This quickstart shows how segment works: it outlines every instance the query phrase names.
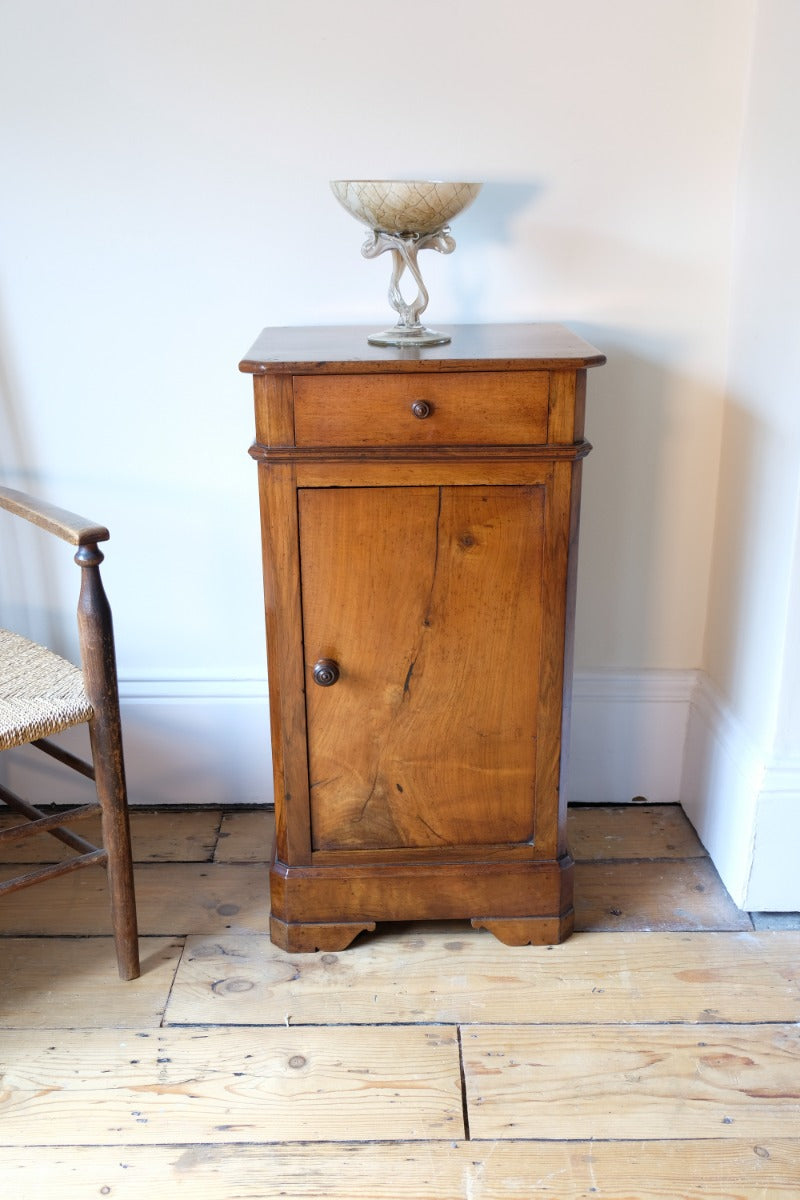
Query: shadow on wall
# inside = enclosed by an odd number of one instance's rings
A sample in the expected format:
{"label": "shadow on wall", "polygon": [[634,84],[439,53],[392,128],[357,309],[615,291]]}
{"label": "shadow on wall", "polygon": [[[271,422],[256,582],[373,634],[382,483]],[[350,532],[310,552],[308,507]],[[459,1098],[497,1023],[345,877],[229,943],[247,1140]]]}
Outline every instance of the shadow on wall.
{"label": "shadow on wall", "polygon": [[19,390],[13,383],[2,309],[0,306],[0,478],[6,486],[26,487],[26,481],[32,476],[33,458],[32,439],[26,428],[18,395]]}
{"label": "shadow on wall", "polygon": [[[474,204],[453,222],[456,240],[462,239],[465,252],[441,270],[438,288],[446,289],[457,320],[562,320],[608,356],[606,366],[589,372],[586,436],[595,449],[585,464],[577,622],[576,663],[619,668],[697,666],[702,652],[715,503],[717,442],[722,398],[720,385],[681,368],[694,351],[692,330],[673,336],[651,332],[663,307],[665,325],[688,290],[702,296],[709,286],[704,267],[601,232],[549,223],[541,201],[546,189],[541,181],[486,183]],[[648,309],[640,327],[587,324],[579,316],[638,305]]]}
{"label": "shadow on wall", "polygon": [[[434,292],[463,321],[561,320],[606,354],[607,365],[589,372],[586,436],[595,449],[585,464],[575,663],[600,668],[697,667],[701,660],[714,516],[721,385],[682,365],[696,358],[698,337],[688,313],[676,333],[659,333],[659,327],[675,330],[675,313],[684,313],[687,292],[702,297],[708,290],[707,268],[654,247],[589,229],[556,224],[545,182],[487,182],[473,205],[454,221],[454,235],[465,251],[441,268]],[[587,324],[581,317],[611,310],[643,312],[628,325]]]}
{"label": "shadow on wall", "polygon": [[545,189],[541,183],[529,182],[486,182],[474,202],[457,218],[458,226],[472,243],[485,242],[511,243],[515,238],[514,224],[534,203]]}
{"label": "shadow on wall", "polygon": [[[581,323],[566,317],[564,322],[607,355],[607,364],[589,372],[587,436],[595,449],[584,466],[581,548],[581,567],[578,572],[577,659],[628,665],[646,662],[663,619],[657,561],[663,551],[661,533],[668,520],[669,486],[662,450],[673,430],[672,398],[679,383],[666,365],[676,349],[663,343],[648,347],[650,357],[636,351],[642,337],[635,331]],[[510,288],[522,283],[528,312],[542,305],[529,302],[555,287],[555,303],[586,295],[585,264],[589,263],[589,279],[602,277],[604,289],[609,283],[601,264],[607,257],[619,259],[619,246],[598,245],[580,230],[544,228],[535,220],[535,209],[546,187],[540,181],[487,182],[472,206],[453,222],[453,233],[475,248],[484,268],[471,277],[465,254],[457,265],[457,301],[460,319],[472,320],[490,304],[494,273],[505,276]],[[547,319],[561,319],[559,312],[547,311]],[[581,280],[568,280],[575,270],[581,271]],[[492,262],[493,252],[504,262]]]}
{"label": "shadow on wall", "polygon": [[[681,801],[736,904],[747,908],[749,881],[753,865],[758,797],[763,779],[764,754],[752,739],[752,733],[733,710],[731,702],[750,672],[748,626],[749,595],[756,581],[752,575],[760,554],[752,533],[754,515],[761,503],[757,464],[764,451],[765,433],[756,417],[735,401],[726,408],[706,638],[706,673],[702,676],[690,711],[681,789]],[[766,681],[762,676],[758,692],[763,695]],[[774,628],[761,633],[769,638],[778,631]],[[771,575],[760,581],[771,587]]]}
{"label": "shadow on wall", "polygon": [[[515,292],[516,286],[509,278],[520,273],[520,228],[542,194],[543,185],[535,182],[486,182],[472,205],[454,219],[452,229],[458,249],[445,266],[434,261],[429,264],[431,276],[435,279],[434,304],[448,297],[453,324],[515,319],[504,313],[503,305],[509,299],[505,295],[497,308],[495,297],[498,280],[502,279],[507,293]],[[531,270],[528,279],[537,277]]]}
{"label": "shadow on wall", "polygon": [[[586,434],[594,449],[584,465],[576,652],[578,662],[618,667],[698,666],[704,628],[714,503],[712,470],[716,457],[696,428],[714,430],[720,403],[718,390],[668,364],[678,353],[665,344],[652,348],[652,356],[637,351],[638,334],[571,321],[569,326],[607,354],[607,365],[589,374]],[[693,413],[696,424],[687,424],[687,408]],[[687,645],[698,647],[687,662]]]}
{"label": "shadow on wall", "polygon": [[794,908],[797,902],[786,880],[775,869],[775,852],[762,856],[769,859],[771,877],[766,902],[762,893],[756,903],[748,890],[754,870],[757,828],[766,772],[774,755],[775,726],[779,713],[794,548],[797,470],[794,445],[785,432],[734,395],[726,409],[706,642],[708,671],[691,714],[682,791],[685,807],[734,899],[741,907]]}
{"label": "shadow on wall", "polygon": [[[0,517],[0,626],[43,640],[48,623],[41,601],[35,605],[37,611],[30,613],[34,595],[45,597],[48,574],[48,563],[42,540],[25,523],[3,512]],[[0,310],[0,484],[23,489],[29,488],[32,477],[32,439],[27,432],[18,400],[18,391],[12,382],[9,354],[6,347],[5,327]],[[0,755],[0,781],[8,785],[9,755]]]}
{"label": "shadow on wall", "polygon": [[633,351],[638,336],[620,330],[568,322],[576,331],[608,354],[607,365],[589,373],[586,434],[594,449],[584,464],[576,624],[576,686],[572,715],[570,797],[573,801],[618,803],[640,794],[657,803],[682,803],[687,727],[706,617],[709,563],[713,525],[716,454],[707,437],[697,437],[687,410],[703,411],[702,423],[714,430],[721,397],[703,381],[667,365],[670,347],[662,346],[651,357]]}
{"label": "shadow on wall", "polygon": [[455,322],[556,319],[589,314],[630,312],[638,333],[622,328],[610,331],[617,342],[630,331],[633,345],[656,360],[664,350],[672,357],[660,361],[679,361],[685,346],[660,346],[662,330],[676,328],[676,318],[684,332],[679,340],[697,342],[697,330],[706,328],[709,319],[705,299],[717,283],[703,257],[671,252],[661,243],[577,220],[572,196],[565,195],[563,212],[546,182],[529,180],[525,182],[486,182],[473,204],[453,220],[453,233],[459,248],[445,266],[431,263],[438,275],[435,296],[441,305],[445,296]]}
{"label": "shadow on wall", "polygon": [[586,435],[594,450],[584,465],[578,602],[577,653],[593,663],[604,652],[608,661],[619,665],[644,664],[657,632],[659,599],[656,586],[662,505],[668,502],[664,488],[662,452],[669,415],[668,396],[670,389],[663,367],[629,352],[617,331],[584,328],[575,329],[607,354],[606,366],[590,373],[587,406]]}
{"label": "shadow on wall", "polygon": [[[0,520],[0,624],[42,643],[67,656],[75,656],[76,646],[74,611],[63,613],[60,601],[59,573],[63,563],[71,565],[70,548],[26,522],[2,512]],[[59,498],[48,494],[36,465],[36,439],[26,417],[26,405],[15,379],[2,314],[0,310],[0,483],[59,503]],[[77,605],[79,578],[76,574],[73,599]]]}
{"label": "shadow on wall", "polygon": [[779,690],[792,557],[797,473],[794,448],[782,430],[768,424],[763,417],[734,397],[726,407],[707,642],[712,675],[724,698],[738,711],[750,708],[748,724],[758,742],[769,739]]}

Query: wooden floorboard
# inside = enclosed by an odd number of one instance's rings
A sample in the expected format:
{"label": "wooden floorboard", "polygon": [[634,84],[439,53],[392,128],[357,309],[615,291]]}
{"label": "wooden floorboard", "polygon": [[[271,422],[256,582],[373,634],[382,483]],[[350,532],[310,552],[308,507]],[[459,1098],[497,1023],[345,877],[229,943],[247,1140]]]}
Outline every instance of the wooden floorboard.
{"label": "wooden floorboard", "polygon": [[463,1031],[464,1070],[472,1139],[523,1138],[564,1139],[697,1139],[748,1136],[755,1139],[797,1135],[800,1098],[800,1031],[795,1024],[738,1026],[561,1026],[517,1028],[484,1026]]}
{"label": "wooden floorboard", "polygon": [[669,859],[704,857],[707,853],[679,805],[630,805],[587,805],[571,807],[568,812],[568,840],[573,858],[577,861],[660,858]]}
{"label": "wooden floorboard", "polygon": [[464,1132],[457,1038],[454,1029],[432,1026],[407,1027],[260,1029],[256,1037],[251,1030],[217,1029],[118,1031],[55,1030],[0,1033],[0,1062],[4,1063],[1,1134],[5,1146],[201,1143],[460,1139]]}
{"label": "wooden floorboard", "polygon": [[215,862],[270,862],[274,833],[274,813],[270,808],[259,811],[231,812],[224,815],[216,848]]}
{"label": "wooden floorboard", "polygon": [[[264,865],[248,864],[180,863],[150,864],[138,864],[134,871],[139,927],[141,935],[176,935],[235,932],[264,934],[268,926],[269,903],[267,873]],[[0,928],[6,936],[108,934],[111,928],[106,877],[101,868],[90,868],[11,894],[0,903]],[[0,880],[8,877],[15,869],[0,867]]]}
{"label": "wooden floorboard", "polygon": [[707,858],[619,862],[584,862],[575,865],[575,928],[585,931],[751,930],[753,926],[750,916],[737,908],[724,888],[712,863]]}
{"label": "wooden floorboard", "polygon": [[[195,811],[180,811],[167,808],[158,812],[132,810],[130,822],[133,855],[136,862],[210,862],[218,842],[222,816],[217,810]],[[50,835],[41,835],[34,838],[26,838],[3,845],[2,858],[3,863],[60,862],[72,852]],[[74,825],[75,832],[101,845],[100,817],[92,817]],[[0,813],[0,831],[19,824],[22,818],[8,813]]]}
{"label": "wooden floorboard", "polygon": [[183,938],[140,938],[141,978],[128,982],[120,980],[117,973],[113,939],[106,937],[89,938],[0,938],[0,1029],[73,1028],[154,1028],[160,1025],[183,949]]}
{"label": "wooden floorboard", "polygon": [[556,1200],[797,1200],[800,1175],[800,1140],[770,1137],[754,1144],[751,1140],[722,1140],[606,1143],[585,1141],[571,1142],[502,1141],[490,1145],[472,1142],[404,1142],[392,1144],[210,1145],[37,1148],[35,1155],[13,1148],[0,1150],[0,1169],[9,1200],[39,1200],[53,1193],[61,1200],[89,1200],[108,1195],[114,1200],[158,1200],[176,1193],[197,1200],[412,1200],[518,1200],[541,1196]]}
{"label": "wooden floorboard", "polygon": [[266,862],[272,834],[269,811],[132,812],[143,965],[142,979],[126,984],[117,979],[103,871],[85,871],[5,898],[0,908],[0,1192],[10,1200],[192,1196],[192,1200],[263,1200],[278,1196],[333,1200],[487,1200],[544,1195],[569,1200],[800,1200],[800,933],[784,921],[778,932],[755,932],[749,916],[735,908],[680,808],[626,805],[570,811],[579,932],[560,947],[506,947],[465,922],[384,925],[340,954],[287,955],[268,943]]}
{"label": "wooden floorboard", "polygon": [[164,1016],[167,1024],[284,1024],[360,1024],[416,1022],[546,1024],[555,1020],[579,1024],[671,1022],[792,1022],[800,1016],[800,934],[745,933],[707,934],[577,934],[558,947],[506,947],[487,933],[454,926],[415,926],[404,931],[388,930],[338,954],[286,954],[261,937],[189,938]]}

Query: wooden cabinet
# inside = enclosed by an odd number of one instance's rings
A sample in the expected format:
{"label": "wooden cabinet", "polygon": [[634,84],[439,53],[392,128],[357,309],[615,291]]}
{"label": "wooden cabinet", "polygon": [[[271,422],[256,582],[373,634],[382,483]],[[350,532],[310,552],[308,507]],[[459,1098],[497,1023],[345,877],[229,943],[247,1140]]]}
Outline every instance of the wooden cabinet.
{"label": "wooden cabinet", "polygon": [[251,450],[259,469],[277,840],[270,876],[272,940],[288,950],[342,949],[361,931],[381,921],[468,918],[511,944],[561,941],[572,929],[572,864],[565,841],[565,764],[580,483],[586,367],[605,361],[596,350],[559,325],[455,326],[450,345],[415,351],[370,347],[363,328],[266,329],[240,366],[255,377],[256,440]]}

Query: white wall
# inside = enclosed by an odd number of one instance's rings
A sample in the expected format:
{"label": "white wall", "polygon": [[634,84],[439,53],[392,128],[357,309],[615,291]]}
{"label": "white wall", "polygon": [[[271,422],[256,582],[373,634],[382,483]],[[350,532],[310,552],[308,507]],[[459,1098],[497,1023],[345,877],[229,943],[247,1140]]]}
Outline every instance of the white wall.
{"label": "white wall", "polygon": [[[698,715],[686,777],[685,802],[735,898],[752,909],[800,909],[800,891],[794,861],[800,836],[800,402],[800,245],[800,111],[797,88],[797,48],[800,43],[800,6],[793,0],[768,0],[758,8],[740,179],[730,351],[705,660],[717,696],[715,720]],[[738,790],[738,820],[731,821],[731,779]],[[737,730],[723,754],[720,749],[722,726]]]}
{"label": "white wall", "polygon": [[[588,435],[596,448],[586,464],[576,657],[585,678],[620,672],[653,699],[664,674],[702,665],[725,383],[734,208],[755,0],[433,0],[405,20],[364,0],[226,0],[5,0],[0,51],[3,186],[0,190],[0,475],[103,519],[112,529],[106,577],[115,612],[134,800],[259,800],[268,791],[260,573],[249,379],[236,374],[238,360],[264,324],[386,322],[386,263],[361,260],[362,232],[328,193],[331,176],[429,176],[485,180],[483,195],[453,226],[459,249],[450,257],[427,256],[432,322],[565,319],[608,354],[609,365],[591,374]],[[585,688],[583,715],[576,712],[576,767],[591,779],[592,718]],[[642,770],[619,784],[655,799],[677,799],[675,778],[653,779]],[[15,610],[32,586],[30,564],[3,579],[4,602]],[[61,593],[69,584],[48,551],[37,551],[37,566]]]}

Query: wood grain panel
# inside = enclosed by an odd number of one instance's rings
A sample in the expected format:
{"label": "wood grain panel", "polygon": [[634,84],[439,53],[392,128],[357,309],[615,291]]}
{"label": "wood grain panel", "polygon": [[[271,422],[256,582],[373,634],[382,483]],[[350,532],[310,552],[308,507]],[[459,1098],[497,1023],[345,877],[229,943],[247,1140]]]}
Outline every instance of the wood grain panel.
{"label": "wood grain panel", "polygon": [[603,364],[606,356],[563,325],[543,322],[464,324],[441,327],[452,338],[448,344],[421,349],[410,354],[404,349],[373,347],[366,340],[375,329],[367,326],[288,326],[264,329],[239,366],[242,372],[257,374],[265,372],[333,374],[359,372],[445,373],[449,371],[557,369],[570,369]]}
{"label": "wood grain panel", "polygon": [[554,1020],[585,1024],[655,1022],[800,1022],[800,934],[579,934],[557,947],[510,948],[459,923],[388,927],[341,954],[286,954],[265,940],[252,937],[189,938],[164,1018],[169,1023],[280,1024],[289,1014],[292,1024],[399,1022],[546,1024]]}
{"label": "wood grain panel", "polygon": [[796,1135],[800,1096],[800,1029],[791,1025],[720,1027],[700,1025],[689,1029],[683,1026],[634,1026],[625,1028],[556,1026],[540,1029],[472,1026],[463,1033],[464,1070],[472,1138],[574,1138],[665,1139],[738,1137],[743,1129],[753,1139]]}
{"label": "wood grain panel", "polygon": [[[535,671],[541,639],[540,601],[544,495],[543,488],[316,489],[301,492],[300,516],[313,842],[315,849],[376,848],[526,841],[532,839],[538,689]],[[343,675],[334,688],[316,688],[310,672],[317,658],[336,659]]]}
{"label": "wood grain panel", "polygon": [[352,937],[375,921],[463,919],[468,917],[485,923],[511,917],[510,926],[505,932],[498,927],[498,936],[508,936],[515,945],[524,944],[537,930],[514,919],[564,918],[563,923],[538,928],[539,937],[572,929],[572,864],[531,859],[488,862],[471,860],[406,863],[371,863],[356,856],[338,865],[284,870],[278,863],[271,873],[272,916],[277,920],[307,926],[301,943],[285,949],[341,949],[345,944],[336,933],[337,946],[317,940],[314,948],[307,939],[316,932],[314,924],[359,923]]}
{"label": "wood grain panel", "polygon": [[578,511],[580,492],[580,463],[553,463],[551,485],[548,491],[546,537],[543,548],[543,586],[539,602],[546,617],[546,630],[539,668],[539,749],[536,784],[537,807],[544,820],[539,821],[539,839],[542,851],[558,858],[566,852],[566,831],[568,788],[565,768],[569,750],[569,705],[572,681],[572,653],[577,560]]}
{"label": "wood grain panel", "polygon": [[584,431],[586,390],[586,370],[572,371],[561,370],[550,374],[549,416],[548,421],[548,442],[555,444],[568,444],[582,439]]}
{"label": "wood grain panel", "polygon": [[450,1030],[401,1028],[291,1030],[284,1028],[253,1032],[234,1030],[173,1030],[125,1032],[30,1030],[23,1040],[17,1034],[0,1032],[0,1061],[4,1066],[3,1090],[0,1094],[0,1123],[4,1145],[196,1143],[370,1139],[458,1138],[464,1135],[456,1034]]}
{"label": "wood grain panel", "polygon": [[[549,377],[547,372],[487,372],[458,375],[428,374],[382,376],[359,374],[338,377],[335,381],[317,376],[296,376],[293,380],[296,440],[298,446],[363,446],[544,443],[547,439]],[[421,419],[414,415],[411,405],[422,402],[427,406],[428,415]]]}
{"label": "wood grain panel", "polygon": [[263,553],[263,569],[269,688],[270,726],[276,811],[276,844],[282,857],[296,863],[308,862],[310,855],[310,843],[304,690],[297,503],[294,472],[291,466],[269,467],[259,464],[259,483]]}
{"label": "wood grain panel", "polygon": [[462,451],[458,457],[422,458],[421,453],[416,459],[402,462],[362,458],[352,461],[343,461],[332,456],[316,461],[303,461],[296,464],[298,487],[380,487],[397,485],[398,469],[402,467],[404,485],[410,486],[486,486],[494,484],[504,486],[545,484],[552,476],[552,463],[548,458],[534,461],[529,458],[505,456],[491,457],[487,451],[477,460],[468,459]]}
{"label": "wood grain panel", "polygon": [[38,1148],[34,1154],[21,1148],[0,1149],[0,1170],[14,1200],[38,1200],[55,1193],[62,1200],[81,1200],[106,1194],[116,1200],[139,1200],[184,1192],[198,1200],[270,1200],[280,1197],[297,1200],[510,1200],[536,1195],[558,1200],[797,1200],[800,1171],[800,1139],[769,1138],[754,1144],[752,1139],[654,1142],[487,1142],[365,1144],[351,1141],[332,1145],[225,1145]]}
{"label": "wood grain panel", "polygon": [[293,402],[291,380],[281,377],[257,375],[254,379],[254,391],[256,434],[258,441],[267,445],[288,445],[294,442]]}

